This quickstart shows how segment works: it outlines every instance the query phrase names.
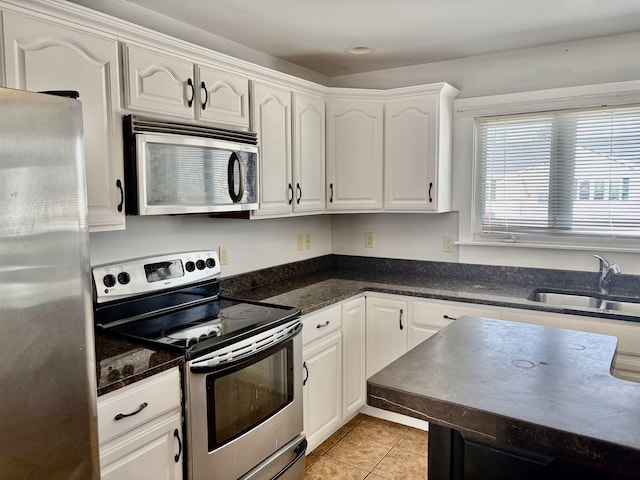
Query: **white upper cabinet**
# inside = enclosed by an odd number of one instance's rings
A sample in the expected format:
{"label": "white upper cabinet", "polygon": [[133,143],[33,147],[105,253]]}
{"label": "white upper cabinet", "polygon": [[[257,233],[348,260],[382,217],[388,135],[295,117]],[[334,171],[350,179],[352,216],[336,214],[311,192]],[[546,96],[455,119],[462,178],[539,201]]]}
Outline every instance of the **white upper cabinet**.
{"label": "white upper cabinet", "polygon": [[453,99],[459,91],[446,84],[438,84],[431,86],[393,90],[390,97],[385,101],[385,144],[384,177],[385,186],[384,209],[392,211],[410,211],[443,212],[451,210],[452,132]]}
{"label": "white upper cabinet", "polygon": [[197,66],[197,80],[199,99],[196,109],[197,118],[204,121],[208,121],[241,127],[249,127],[249,102],[248,77],[226,71],[218,68]]}
{"label": "white upper cabinet", "polygon": [[259,210],[252,212],[253,218],[267,218],[287,216],[298,213],[324,213],[325,147],[325,114],[324,101],[321,96],[289,90],[275,85],[257,82],[252,82],[251,90],[252,100],[252,118],[251,129],[258,133],[260,152],[260,167]]}
{"label": "white upper cabinet", "polygon": [[294,92],[293,121],[293,184],[295,192],[293,204],[293,211],[307,213],[325,211],[325,105],[324,100],[321,96]]}
{"label": "white upper cabinet", "polygon": [[260,153],[259,176],[259,210],[253,213],[257,216],[266,215],[285,215],[290,213],[294,199],[294,187],[291,180],[291,91],[264,83],[252,82],[251,88],[252,100],[252,122],[251,127],[258,135]]}
{"label": "white upper cabinet", "polygon": [[444,212],[451,209],[453,99],[460,92],[447,84],[437,84],[386,90],[330,89],[327,99],[327,210],[344,212],[358,211]]}
{"label": "white upper cabinet", "polygon": [[118,45],[115,37],[110,37],[50,21],[5,11],[3,15],[3,39],[7,87],[32,91],[69,90],[78,91],[82,102],[89,216],[90,231],[116,230],[125,228],[123,192],[122,130],[119,106],[118,61]]}
{"label": "white upper cabinet", "polygon": [[168,114],[190,120],[197,120],[245,128],[249,126],[249,107],[248,78],[219,68],[197,64],[192,60],[148,47],[130,44],[122,45],[124,72],[125,107],[132,110],[161,114]]}
{"label": "white upper cabinet", "polygon": [[352,211],[374,211],[382,209],[383,141],[383,102],[379,99],[360,98],[360,90],[354,90],[349,92],[347,97],[330,95],[327,99],[326,111],[327,115],[326,137],[327,141],[327,210]]}

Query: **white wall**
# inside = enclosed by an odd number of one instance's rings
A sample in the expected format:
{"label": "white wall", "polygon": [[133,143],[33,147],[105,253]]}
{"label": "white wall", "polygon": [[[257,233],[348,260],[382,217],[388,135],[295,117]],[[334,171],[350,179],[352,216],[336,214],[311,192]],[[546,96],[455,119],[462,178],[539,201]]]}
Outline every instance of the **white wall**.
{"label": "white wall", "polygon": [[[104,232],[90,234],[91,265],[95,265],[157,254],[206,249],[217,249],[221,245],[228,246],[229,264],[222,267],[222,277],[324,255],[331,253],[331,216],[317,216],[264,220],[221,219],[202,216],[166,216],[162,217],[126,217],[126,231]],[[311,249],[297,251],[297,237],[299,233],[311,233]]]}
{"label": "white wall", "polygon": [[[337,215],[333,216],[333,253],[337,254],[392,258],[454,262],[458,261],[458,249],[452,253],[443,251],[443,234],[450,234],[457,238],[458,226],[457,213],[443,214],[407,214],[391,213],[389,214],[357,214]],[[374,248],[365,248],[365,236],[366,232],[374,233]]]}

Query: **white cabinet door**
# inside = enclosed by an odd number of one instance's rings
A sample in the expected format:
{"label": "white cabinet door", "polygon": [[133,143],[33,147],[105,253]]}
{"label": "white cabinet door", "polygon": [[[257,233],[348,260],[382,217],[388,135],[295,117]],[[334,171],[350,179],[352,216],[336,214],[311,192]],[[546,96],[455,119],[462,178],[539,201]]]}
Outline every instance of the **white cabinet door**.
{"label": "white cabinet door", "polygon": [[408,326],[408,302],[400,297],[391,298],[368,295],[366,301],[366,374],[368,378],[407,352]]}
{"label": "white cabinet door", "polygon": [[132,479],[151,480],[161,479],[178,480],[182,478],[184,446],[182,428],[180,374],[177,367],[144,379],[98,398],[97,413],[100,450],[101,478],[111,480],[128,480]]}
{"label": "white cabinet door", "polygon": [[90,33],[54,23],[9,12],[3,12],[3,37],[7,87],[31,91],[70,90],[78,91],[83,107],[83,118],[89,216],[89,224],[92,231],[124,229],[125,224],[123,201],[123,190],[122,129],[119,109],[118,58],[118,47],[116,39]]}
{"label": "white cabinet door", "polygon": [[327,187],[328,191],[327,210],[354,211],[370,210],[374,211],[382,209],[383,143],[383,101],[351,100],[329,98],[326,105],[327,123]]}
{"label": "white cabinet door", "polygon": [[445,83],[391,90],[385,105],[385,189],[384,210],[401,211],[445,212],[451,210],[452,153],[453,99],[460,91]]}
{"label": "white cabinet door", "polygon": [[488,306],[462,303],[431,300],[424,300],[410,299],[409,338],[409,349],[413,348],[421,343],[441,329],[445,327],[462,315],[469,315],[501,319],[501,314],[500,309]]}
{"label": "white cabinet door", "polygon": [[435,174],[436,162],[437,95],[431,95],[404,99],[387,101],[385,105],[385,153],[384,168],[385,190],[384,206],[385,210],[418,211],[435,210],[436,189],[437,189]]}
{"label": "white cabinet door", "polygon": [[343,419],[345,420],[355,415],[366,402],[366,366],[365,362],[366,336],[366,313],[364,296],[346,301],[342,304],[342,330],[343,338],[342,342],[343,368]]}
{"label": "white cabinet door", "polygon": [[304,430],[308,443],[308,451],[312,451],[316,447],[340,426],[342,418],[342,373],[341,332],[337,331],[313,344],[303,351],[303,396]]}
{"label": "white cabinet door", "polygon": [[325,105],[323,97],[295,92],[293,100],[293,179],[295,195],[292,209],[296,212],[322,212],[325,208]]}
{"label": "white cabinet door", "polygon": [[199,100],[195,107],[196,118],[205,121],[246,128],[249,128],[249,83],[247,77],[217,68],[205,66],[197,66],[197,73],[196,89]]}
{"label": "white cabinet door", "polygon": [[179,480],[183,478],[183,473],[182,461],[184,448],[180,413],[163,419],[122,438],[121,441],[111,442],[109,446],[101,451],[101,480]]}
{"label": "white cabinet door", "polygon": [[291,170],[291,91],[269,85],[252,82],[252,130],[258,134],[260,151],[259,182],[259,210],[253,213],[257,216],[287,214],[291,212],[294,195]]}
{"label": "white cabinet door", "polygon": [[189,119],[194,117],[194,106],[197,101],[196,96],[199,90],[194,83],[194,67],[193,63],[182,58],[170,56],[164,52],[157,51],[140,46],[125,44],[123,48],[124,84],[126,107],[131,109],[157,113],[165,113]]}

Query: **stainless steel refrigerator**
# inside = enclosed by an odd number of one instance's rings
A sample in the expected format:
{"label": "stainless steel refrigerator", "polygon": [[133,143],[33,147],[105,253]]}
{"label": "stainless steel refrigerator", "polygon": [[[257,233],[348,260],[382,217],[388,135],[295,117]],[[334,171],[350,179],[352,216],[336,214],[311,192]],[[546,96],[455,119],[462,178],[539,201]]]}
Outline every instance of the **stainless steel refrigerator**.
{"label": "stainless steel refrigerator", "polygon": [[89,268],[86,180],[82,132],[82,109],[80,100],[0,88],[0,479],[99,479],[96,407],[96,390],[91,291]]}

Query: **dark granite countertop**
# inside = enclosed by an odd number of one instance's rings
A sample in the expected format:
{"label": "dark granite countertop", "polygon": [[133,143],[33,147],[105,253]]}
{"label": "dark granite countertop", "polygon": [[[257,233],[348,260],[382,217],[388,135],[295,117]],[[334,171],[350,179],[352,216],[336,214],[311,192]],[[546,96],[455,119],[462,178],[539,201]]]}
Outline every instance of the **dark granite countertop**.
{"label": "dark granite countertop", "polygon": [[567,306],[549,305],[527,299],[537,286],[530,283],[520,283],[511,279],[500,279],[490,280],[484,279],[434,276],[412,273],[408,274],[347,271],[329,271],[289,279],[256,288],[229,292],[229,296],[293,306],[299,308],[303,315],[367,291],[444,300],[578,315],[640,322],[640,315]]}
{"label": "dark granite countertop", "polygon": [[[230,297],[294,306],[306,314],[368,291],[462,302],[492,305],[640,322],[640,315],[628,315],[612,312],[546,305],[526,299],[536,287],[549,286],[586,290],[597,283],[597,274],[537,269],[470,265],[435,262],[327,255],[308,260],[247,273],[221,280],[221,294]],[[96,358],[98,374],[98,391],[100,395],[163,370],[182,363],[180,353],[157,351],[118,339],[96,335]],[[619,275],[613,285],[625,294],[640,291],[640,278]]]}
{"label": "dark granite countertop", "polygon": [[617,344],[616,337],[477,317],[460,317],[459,319],[376,374],[368,380],[368,404],[425,420],[450,428],[483,437],[498,444],[570,461],[632,478],[640,478],[640,384],[615,378],[609,373]]}
{"label": "dark granite countertop", "polygon": [[95,340],[96,354],[97,394],[100,396],[173,367],[182,365],[185,357],[179,353],[152,349],[124,340],[96,332]]}

